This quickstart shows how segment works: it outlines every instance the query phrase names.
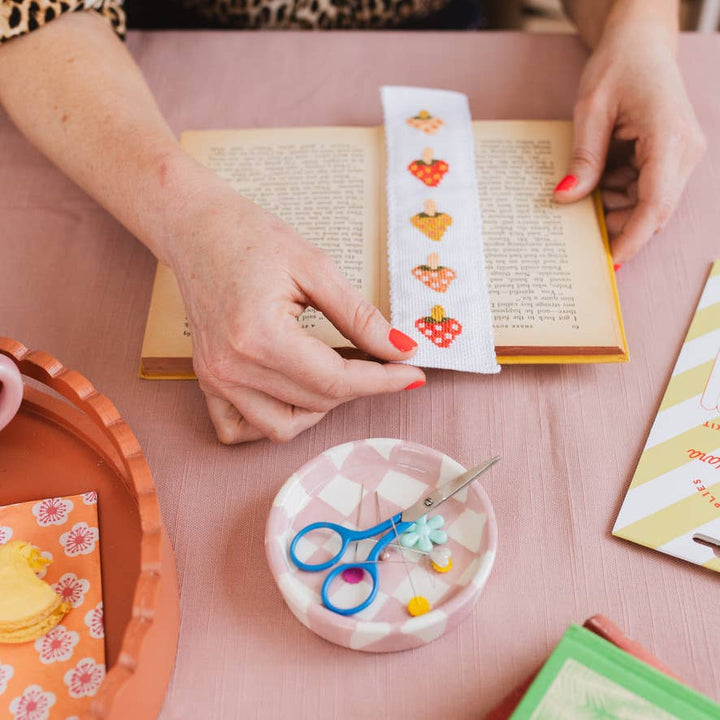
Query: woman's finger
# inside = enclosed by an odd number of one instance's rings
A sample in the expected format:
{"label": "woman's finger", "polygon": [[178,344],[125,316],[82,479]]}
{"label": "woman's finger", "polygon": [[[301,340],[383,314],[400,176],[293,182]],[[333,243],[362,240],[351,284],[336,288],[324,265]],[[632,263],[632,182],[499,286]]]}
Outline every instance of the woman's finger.
{"label": "woman's finger", "polygon": [[287,404],[316,412],[327,412],[345,400],[354,399],[350,397],[341,399],[331,398],[306,385],[300,384],[283,372],[245,360],[238,360],[227,364],[227,370],[221,378],[201,371],[199,375],[204,390],[222,397],[225,388],[231,388],[240,386],[254,389],[269,395]]}
{"label": "woman's finger", "polygon": [[609,190],[602,190],[601,195],[603,206],[605,209],[606,213],[616,210],[634,207],[635,201],[628,196],[627,194]]}
{"label": "woman's finger", "polygon": [[605,222],[610,238],[618,237],[632,214],[634,207],[630,208],[617,210],[606,213]]}
{"label": "woman's finger", "polygon": [[[284,329],[283,336],[293,352],[280,351],[275,344],[269,350],[266,361],[270,366],[281,371],[299,385],[304,386],[323,397],[343,401],[353,398],[392,392],[418,387],[426,382],[423,371],[410,365],[391,363],[382,363],[369,360],[345,359],[318,339],[311,336],[298,327],[290,325]],[[274,347],[275,355],[270,354]]]}
{"label": "woman's finger", "polygon": [[224,396],[236,409],[246,422],[273,442],[287,442],[306,429],[313,426],[325,416],[325,412],[313,412],[292,406],[255,389],[238,387],[225,390]]}
{"label": "woman's finger", "polygon": [[262,439],[265,435],[249,423],[231,403],[223,398],[205,392],[205,397],[209,414],[219,440],[225,444],[233,444]]}
{"label": "woman's finger", "polygon": [[574,110],[574,137],[572,153],[565,177],[559,182],[554,191],[554,199],[559,202],[573,202],[587,195],[598,185],[606,162],[608,150],[612,134],[615,117],[607,103],[601,99],[600,94],[579,99]]}
{"label": "woman's finger", "polygon": [[637,189],[638,199],[634,210],[613,243],[613,257],[617,263],[624,263],[634,257],[652,236],[663,228],[676,206],[690,171],[683,172],[681,168],[683,149],[680,144],[672,139],[656,139],[647,142],[647,158],[640,156],[644,161],[641,166]]}
{"label": "woman's finger", "polygon": [[606,171],[601,178],[600,187],[602,189],[612,190],[620,192],[624,192],[629,185],[637,180],[638,175],[638,171],[626,163],[612,170]]}
{"label": "woman's finger", "polygon": [[358,348],[382,360],[397,361],[405,360],[411,357],[417,347],[417,341],[391,326],[383,316],[379,309],[365,299],[352,285],[348,279],[328,256],[319,253],[314,263],[310,263],[299,273],[301,286],[311,304],[323,312],[336,328]]}

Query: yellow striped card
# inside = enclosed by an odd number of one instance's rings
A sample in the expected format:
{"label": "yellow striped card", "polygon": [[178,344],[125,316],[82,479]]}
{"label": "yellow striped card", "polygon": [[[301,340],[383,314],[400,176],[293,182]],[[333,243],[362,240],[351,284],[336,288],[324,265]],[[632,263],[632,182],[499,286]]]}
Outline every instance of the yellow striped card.
{"label": "yellow striped card", "polygon": [[720,260],[716,260],[713,266],[627,494],[613,529],[614,535],[720,572]]}

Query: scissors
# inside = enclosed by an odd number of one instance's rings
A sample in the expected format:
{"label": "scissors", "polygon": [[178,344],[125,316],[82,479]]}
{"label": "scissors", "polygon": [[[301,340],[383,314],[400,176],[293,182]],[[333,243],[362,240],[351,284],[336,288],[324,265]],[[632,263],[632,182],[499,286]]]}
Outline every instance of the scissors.
{"label": "scissors", "polygon": [[[411,506],[367,530],[353,530],[331,522],[315,522],[304,527],[295,536],[290,545],[290,557],[297,567],[304,571],[317,572],[325,570],[338,563],[351,542],[363,540],[385,533],[376,543],[368,555],[365,561],[339,564],[328,574],[323,583],[321,593],[322,601],[326,608],[340,615],[352,615],[368,607],[374,600],[378,591],[378,576],[377,565],[380,554],[394,538],[407,530],[413,522],[440,505],[476,479],[499,460],[500,456],[494,456],[481,465],[440,486]],[[372,578],[372,588],[367,598],[356,606],[347,608],[340,608],[333,604],[329,597],[329,589],[332,582],[343,571],[352,568],[361,568]],[[297,557],[296,548],[299,541],[307,534],[318,529],[330,530],[340,537],[341,547],[332,558],[322,563],[310,564],[303,562]]]}

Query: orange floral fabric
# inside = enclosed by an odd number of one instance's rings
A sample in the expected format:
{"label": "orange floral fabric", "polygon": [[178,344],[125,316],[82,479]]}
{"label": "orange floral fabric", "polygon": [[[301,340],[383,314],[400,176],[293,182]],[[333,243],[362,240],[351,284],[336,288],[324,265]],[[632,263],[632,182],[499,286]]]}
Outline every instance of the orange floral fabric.
{"label": "orange floral fabric", "polygon": [[87,708],[105,676],[105,659],[102,591],[96,492],[87,492],[79,495],[38,500],[0,507],[0,544],[13,540],[24,540],[33,544],[53,562],[39,575],[72,606],[70,611],[56,627],[39,639],[21,644],[0,644],[0,717],[15,720],[60,720],[81,715]]}

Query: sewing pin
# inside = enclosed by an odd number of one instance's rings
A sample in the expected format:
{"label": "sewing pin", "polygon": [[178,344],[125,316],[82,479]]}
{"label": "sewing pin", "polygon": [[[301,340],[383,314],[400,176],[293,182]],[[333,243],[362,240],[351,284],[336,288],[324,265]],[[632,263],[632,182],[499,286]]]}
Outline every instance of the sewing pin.
{"label": "sewing pin", "polygon": [[[351,584],[357,584],[363,579],[364,571],[359,567],[351,567],[344,570],[341,574],[344,581]],[[356,529],[360,529],[363,496],[364,492],[364,487],[361,483],[360,488],[360,497],[357,516]],[[359,543],[355,543],[354,554],[354,561],[357,562],[358,548]]]}
{"label": "sewing pin", "polygon": [[[380,553],[379,558],[380,561],[389,561],[391,557],[390,551],[386,548]],[[379,525],[380,521],[380,516],[379,495],[376,491],[375,495],[376,507],[376,521]]]}
{"label": "sewing pin", "polygon": [[[408,611],[411,616],[417,616],[425,614],[430,610],[430,606],[429,602],[425,597],[418,595],[414,585],[408,565],[403,553],[400,553],[408,578],[413,594],[413,596],[408,603],[407,607]],[[399,544],[400,540],[394,520],[391,515],[391,523],[395,536]]]}

